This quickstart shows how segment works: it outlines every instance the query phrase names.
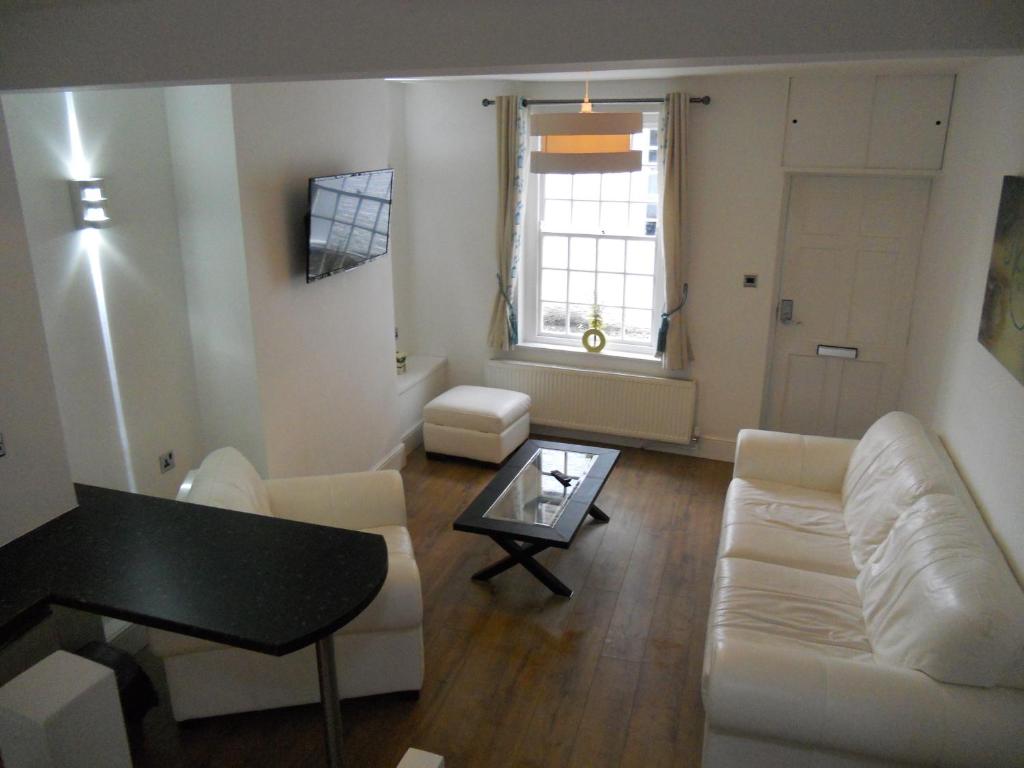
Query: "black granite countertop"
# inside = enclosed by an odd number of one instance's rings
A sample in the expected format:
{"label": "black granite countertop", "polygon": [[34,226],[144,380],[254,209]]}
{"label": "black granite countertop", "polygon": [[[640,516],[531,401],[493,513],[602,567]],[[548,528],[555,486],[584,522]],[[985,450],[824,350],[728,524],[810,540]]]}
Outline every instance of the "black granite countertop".
{"label": "black granite countertop", "polygon": [[0,646],[9,642],[47,614],[48,604],[58,604],[274,655],[293,652],[340,628],[357,616],[381,590],[389,565],[383,536],[261,516],[76,484],[78,507],[0,548]]}

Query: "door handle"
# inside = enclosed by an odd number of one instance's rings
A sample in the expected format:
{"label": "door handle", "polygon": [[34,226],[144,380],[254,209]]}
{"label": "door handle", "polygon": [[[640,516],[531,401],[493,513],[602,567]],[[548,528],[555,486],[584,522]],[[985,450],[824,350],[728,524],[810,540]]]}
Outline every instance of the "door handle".
{"label": "door handle", "polygon": [[780,323],[786,325],[798,325],[803,324],[799,321],[794,321],[794,300],[790,299],[781,299],[779,304],[778,317]]}

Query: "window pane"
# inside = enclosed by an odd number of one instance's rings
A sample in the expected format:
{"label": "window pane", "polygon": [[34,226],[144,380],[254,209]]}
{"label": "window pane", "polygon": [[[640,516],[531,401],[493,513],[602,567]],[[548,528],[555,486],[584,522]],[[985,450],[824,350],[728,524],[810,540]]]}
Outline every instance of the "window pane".
{"label": "window pane", "polygon": [[595,268],[595,263],[596,239],[587,237],[573,237],[571,240],[570,253],[570,267],[575,270],[586,270],[593,271]]}
{"label": "window pane", "polygon": [[623,311],[621,307],[612,307],[602,306],[603,330],[607,338],[611,339],[620,338],[622,333],[622,315]]}
{"label": "window pane", "polygon": [[630,203],[630,210],[629,234],[638,235],[644,235],[647,220],[646,215],[646,203]]}
{"label": "window pane", "polygon": [[598,270],[606,272],[624,272],[624,263],[625,241],[617,239],[603,238],[598,241],[598,253],[597,264]]}
{"label": "window pane", "polygon": [[601,175],[601,199],[605,201],[629,201],[631,173],[606,173]]}
{"label": "window pane", "polygon": [[640,132],[631,136],[630,148],[633,150],[646,150],[649,146],[645,132]]}
{"label": "window pane", "polygon": [[594,302],[595,276],[593,272],[576,272],[574,271],[569,273],[569,280],[568,297],[570,302],[592,305]]}
{"label": "window pane", "polygon": [[652,163],[657,163],[657,149],[652,149],[647,152],[647,162]]}
{"label": "window pane", "polygon": [[631,173],[631,181],[630,200],[638,202],[650,200],[651,195],[651,179],[657,180],[657,174],[647,169]]}
{"label": "window pane", "polygon": [[628,203],[622,202],[601,202],[601,212],[600,227],[603,232],[616,233],[625,232],[628,228],[628,218],[629,214]]}
{"label": "window pane", "polygon": [[597,303],[604,305],[613,305],[622,306],[623,291],[624,279],[622,274],[598,273],[596,287],[597,291]]}
{"label": "window pane", "polygon": [[541,298],[544,301],[548,301],[565,302],[567,298],[567,272],[563,270],[549,269],[542,269]]}
{"label": "window pane", "polygon": [[626,271],[630,273],[650,275],[654,275],[655,253],[655,242],[650,240],[630,240],[627,246],[627,267]]}
{"label": "window pane", "polygon": [[544,193],[546,198],[570,199],[572,196],[572,176],[567,174],[544,174]]}
{"label": "window pane", "polygon": [[568,266],[568,238],[556,236],[545,236],[542,240],[542,266],[547,268],[564,269]]}
{"label": "window pane", "polygon": [[601,174],[574,174],[573,197],[576,200],[600,200]]}
{"label": "window pane", "polygon": [[546,333],[555,333],[564,334],[566,331],[567,309],[564,304],[542,304],[542,330]]}
{"label": "window pane", "polygon": [[636,342],[650,342],[651,338],[651,321],[652,317],[651,312],[644,310],[626,309],[624,312],[623,335],[624,340]]}
{"label": "window pane", "polygon": [[570,224],[570,217],[571,205],[569,201],[553,200],[546,200],[544,207],[543,225],[546,230],[565,230],[569,228]]}
{"label": "window pane", "polygon": [[596,232],[599,230],[599,204],[596,202],[584,201],[575,201],[572,205],[572,227],[577,230]]}
{"label": "window pane", "polygon": [[592,311],[592,303],[586,304],[569,304],[569,333],[572,335],[580,334],[590,327],[590,319]]}
{"label": "window pane", "polygon": [[625,279],[625,297],[624,306],[640,308],[651,308],[653,296],[653,278],[649,276],[645,276],[627,275]]}

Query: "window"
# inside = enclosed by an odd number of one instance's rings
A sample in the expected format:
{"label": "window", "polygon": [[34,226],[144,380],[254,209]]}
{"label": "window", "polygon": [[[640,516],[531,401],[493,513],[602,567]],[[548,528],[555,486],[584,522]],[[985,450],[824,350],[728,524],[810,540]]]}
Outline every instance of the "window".
{"label": "window", "polygon": [[653,353],[662,302],[662,268],[655,237],[658,224],[657,113],[644,113],[644,130],[632,137],[632,148],[643,152],[643,169],[632,173],[581,174],[571,175],[539,174],[532,177],[533,215],[528,223],[523,276],[523,336],[525,341],[560,344],[578,349],[582,332],[588,328],[595,309],[599,310],[610,350]]}

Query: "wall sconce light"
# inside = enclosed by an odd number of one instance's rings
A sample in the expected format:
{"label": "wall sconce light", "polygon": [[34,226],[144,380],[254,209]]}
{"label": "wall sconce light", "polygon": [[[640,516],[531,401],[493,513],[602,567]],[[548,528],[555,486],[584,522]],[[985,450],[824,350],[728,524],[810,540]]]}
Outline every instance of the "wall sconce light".
{"label": "wall sconce light", "polygon": [[76,227],[80,229],[89,228],[101,228],[110,226],[111,220],[106,207],[107,199],[104,178],[90,178],[69,181]]}

